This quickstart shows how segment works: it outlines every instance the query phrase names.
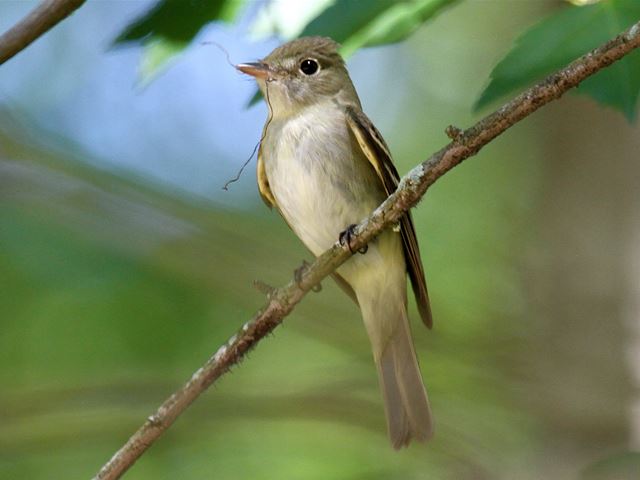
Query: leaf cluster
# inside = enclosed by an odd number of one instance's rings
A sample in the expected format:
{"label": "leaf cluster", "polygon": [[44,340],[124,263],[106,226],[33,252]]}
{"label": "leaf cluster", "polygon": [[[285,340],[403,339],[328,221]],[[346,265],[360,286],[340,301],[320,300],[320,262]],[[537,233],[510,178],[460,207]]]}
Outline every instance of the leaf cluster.
{"label": "leaf cluster", "polygon": [[[493,70],[487,85],[475,103],[475,109],[480,109],[507,95],[524,88],[622,31],[640,18],[640,2],[636,0],[602,0],[594,2],[572,2],[559,8],[521,34],[509,51]],[[318,35],[328,36],[341,43],[343,55],[349,56],[361,48],[397,43],[405,39],[426,22],[459,0],[336,0],[332,2],[324,2],[320,11],[303,26],[297,36]],[[245,15],[257,14],[248,10],[255,4],[246,0],[159,0],[148,11],[129,25],[115,40],[115,44],[142,44],[145,50],[140,69],[142,82],[147,83],[190,44],[203,27],[213,22],[234,23]],[[635,119],[640,89],[640,52],[635,52],[582,84],[578,90],[599,102],[619,110],[631,121]],[[256,94],[251,103],[261,98]]]}

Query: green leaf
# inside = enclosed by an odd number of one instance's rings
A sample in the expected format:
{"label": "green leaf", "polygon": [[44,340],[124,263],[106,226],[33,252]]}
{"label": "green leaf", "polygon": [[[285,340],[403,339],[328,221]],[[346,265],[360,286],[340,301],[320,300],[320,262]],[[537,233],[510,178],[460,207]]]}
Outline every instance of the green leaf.
{"label": "green leaf", "polygon": [[458,0],[417,0],[413,1],[383,0],[369,0],[366,8],[362,8],[362,3],[355,0],[338,0],[307,25],[300,36],[321,35],[330,37],[343,45],[341,51],[344,56],[349,56],[362,47],[394,43],[404,40],[426,21],[444,8]]}
{"label": "green leaf", "polygon": [[244,3],[244,0],[159,0],[149,11],[133,22],[117,37],[114,43],[118,44],[143,41],[162,38],[178,43],[188,44],[204,25],[216,20],[228,22],[232,21]]}
{"label": "green leaf", "polygon": [[142,87],[147,86],[157,75],[161,71],[169,65],[170,60],[179,54],[186,46],[181,42],[176,42],[166,39],[156,39],[145,43],[141,62],[139,68],[139,81]]}
{"label": "green leaf", "polygon": [[[640,18],[640,0],[604,0],[598,3],[590,5],[569,7],[545,19],[525,32],[516,42],[510,52],[500,61],[491,74],[490,83],[482,93],[475,105],[476,110],[481,108],[501,97],[524,87],[562,67],[623,31]],[[640,90],[640,52],[633,52],[615,64],[605,69],[581,84],[577,91],[589,95],[597,101],[622,111],[630,121],[635,118]]]}
{"label": "green leaf", "polygon": [[184,50],[201,29],[210,22],[217,21],[229,22],[233,21],[246,0],[159,0],[152,8],[125,28],[114,41],[114,45],[120,45],[134,43],[141,44],[145,47],[141,64],[140,75],[143,84],[149,83],[160,70],[167,65],[169,60]]}
{"label": "green leaf", "polygon": [[456,2],[458,0],[424,0],[413,2],[395,2],[392,6],[376,19],[361,33],[349,41],[350,48],[360,48],[360,46],[372,46],[396,43],[405,39],[413,33],[425,22],[430,19],[446,7]]}
{"label": "green leaf", "polygon": [[262,93],[257,87],[255,92],[247,104],[247,108],[249,108],[255,105],[264,99]]}
{"label": "green leaf", "polygon": [[355,34],[364,29],[378,17],[392,6],[392,0],[369,0],[365,9],[359,2],[354,0],[337,0],[334,4],[330,6],[314,19],[305,27],[300,36],[326,36],[330,37],[344,46]]}

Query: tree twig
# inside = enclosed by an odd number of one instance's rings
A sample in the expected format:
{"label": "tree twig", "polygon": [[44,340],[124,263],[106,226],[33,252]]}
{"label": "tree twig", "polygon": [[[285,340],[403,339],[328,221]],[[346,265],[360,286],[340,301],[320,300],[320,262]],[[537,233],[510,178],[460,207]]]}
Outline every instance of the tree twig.
{"label": "tree twig", "polygon": [[0,65],[5,62],[24,49],[34,41],[81,6],[87,0],[44,0],[25,17],[6,32],[0,36]]}
{"label": "tree twig", "polygon": [[[544,105],[559,97],[594,73],[618,60],[640,45],[640,21],[613,40],[585,55],[526,91],[467,130],[455,133],[453,141],[409,172],[402,180],[397,190],[365,220],[356,227],[356,235],[351,247],[355,251],[364,246],[384,229],[397,223],[406,211],[417,204],[429,187],[439,178],[465,159],[475,154],[485,145],[512,126]],[[266,305],[202,366],[184,386],[171,395],[110,460],[104,465],[95,478],[101,480],[111,480],[119,478],[205,389],[242,359],[246,353],[266,335],[278,326],[305,294],[350,257],[350,250],[337,244],[320,256],[294,281],[272,292]]]}

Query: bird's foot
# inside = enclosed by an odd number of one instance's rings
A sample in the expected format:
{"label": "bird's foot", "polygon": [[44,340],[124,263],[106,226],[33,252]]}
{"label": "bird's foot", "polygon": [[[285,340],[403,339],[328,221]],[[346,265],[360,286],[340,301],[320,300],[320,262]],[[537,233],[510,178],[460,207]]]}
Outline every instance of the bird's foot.
{"label": "bird's foot", "polygon": [[[302,281],[302,277],[304,273],[308,270],[310,264],[304,259],[301,266],[294,270],[294,279],[299,286]],[[310,289],[314,292],[319,292],[323,289],[320,283],[317,284]]]}
{"label": "bird's foot", "polygon": [[[339,235],[339,242],[341,246],[347,245],[351,253],[355,253],[352,247],[352,241],[355,236],[355,230],[356,224],[351,224],[343,231]],[[368,245],[365,245],[356,251],[359,253],[364,254],[368,251]]]}

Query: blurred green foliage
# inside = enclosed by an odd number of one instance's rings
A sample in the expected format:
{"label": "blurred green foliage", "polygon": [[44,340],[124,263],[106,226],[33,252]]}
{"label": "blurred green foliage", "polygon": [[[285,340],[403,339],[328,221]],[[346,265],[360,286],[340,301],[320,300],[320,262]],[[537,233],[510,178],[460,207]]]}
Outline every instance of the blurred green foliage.
{"label": "blurred green foliage", "polygon": [[[348,55],[363,47],[399,42],[411,34],[423,23],[444,8],[458,0],[368,0],[365,4],[356,0],[336,0],[326,5],[325,9],[304,28],[300,36],[322,35],[330,37],[342,44],[343,54]],[[181,0],[160,0],[150,10],[128,26],[115,40],[115,45],[136,42],[151,44],[162,42],[175,46],[175,53],[185,48],[203,27],[213,21],[229,22],[234,20],[240,10],[248,4],[247,0],[193,0],[188,2]]]}
{"label": "blurred green foliage", "polygon": [[[342,44],[342,55],[349,56],[360,48],[398,42],[406,38],[425,22],[444,8],[458,0],[369,0],[364,4],[356,0],[336,0],[328,5],[303,30],[300,36],[322,35],[330,37]],[[168,61],[187,47],[190,42],[203,27],[213,21],[231,22],[241,9],[252,3],[245,0],[198,0],[190,2],[179,0],[160,0],[149,11],[126,28],[115,40],[115,45],[136,42],[146,45],[140,71],[142,83],[148,83]],[[250,104],[255,103],[261,96],[256,94]]]}
{"label": "blurred green foliage", "polygon": [[130,42],[162,39],[181,43],[186,46],[200,30],[203,26],[213,21],[232,21],[235,17],[243,2],[239,0],[192,0],[187,2],[180,0],[159,0],[148,12],[129,25],[115,40],[116,45]]}
{"label": "blurred green foliage", "polygon": [[[506,95],[514,92],[551,73],[617,35],[640,19],[640,3],[636,0],[603,0],[594,4],[568,7],[538,23],[519,37],[510,51],[491,73],[491,80],[476,103],[477,110]],[[583,82],[576,91],[590,96],[597,101],[623,112],[629,121],[635,120],[640,90],[640,52],[636,51]]]}
{"label": "blurred green foliage", "polygon": [[640,472],[640,452],[624,452],[622,453],[614,454],[596,462],[584,469],[580,476],[580,480],[636,480]]}
{"label": "blurred green foliage", "polygon": [[203,27],[213,21],[232,22],[245,4],[246,0],[159,0],[150,10],[134,21],[121,32],[114,41],[114,46],[136,43],[142,43],[145,49],[140,70],[140,79],[143,84],[150,82],[154,77],[171,59],[184,50]]}
{"label": "blurred green foliage", "polygon": [[[249,285],[254,277],[279,285],[290,278],[290,269],[308,256],[288,229],[273,215],[221,210],[185,202],[138,183],[84,167],[5,137],[0,212],[0,270],[3,280],[0,379],[11,386],[0,398],[0,409],[6,417],[0,429],[0,478],[41,478],[42,472],[63,472],[67,477],[87,476],[178,385],[264,301]],[[490,300],[502,296],[513,274],[500,256],[490,254],[494,233],[510,228],[491,197],[517,194],[525,184],[494,182],[494,188],[481,192],[469,187],[481,177],[489,181],[492,175],[477,166],[455,176],[456,191],[439,190],[416,216],[416,222],[441,224],[422,238],[438,317],[437,335],[429,335],[416,323],[416,337],[439,421],[438,441],[425,450],[420,445],[399,456],[388,446],[374,368],[357,309],[329,280],[321,294],[309,296],[279,331],[248,358],[238,374],[228,376],[168,433],[131,472],[133,478],[203,478],[214,468],[219,478],[307,478],[421,478],[422,472],[445,479],[445,472],[490,479],[501,450],[514,451],[514,460],[526,439],[527,422],[496,389],[503,374],[495,363],[514,327],[503,312],[521,306]],[[462,248],[454,238],[476,230],[478,218],[464,205],[484,203],[483,225],[489,229]],[[457,204],[445,214],[434,207],[454,195]],[[480,253],[491,268],[472,267]],[[450,214],[459,220],[459,228],[444,227]],[[456,268],[445,267],[456,249]],[[517,168],[504,159],[501,172]],[[474,412],[466,410],[467,398],[474,398]],[[459,438],[460,421],[465,425],[467,438]],[[487,449],[477,449],[480,432]],[[486,335],[490,317],[493,335]]]}
{"label": "blurred green foliage", "polygon": [[[636,0],[601,0],[596,3],[567,7],[551,15],[521,35],[512,49],[491,73],[490,81],[476,102],[475,108],[479,109],[542,78],[618,34],[640,18],[640,3]],[[337,0],[325,4],[324,9],[303,28],[299,36],[326,35],[341,43],[343,55],[348,57],[360,48],[394,43],[404,40],[425,22],[458,0],[367,0],[365,4],[357,0]],[[149,83],[169,60],[184,50],[202,27],[213,21],[232,21],[246,4],[246,0],[200,0],[189,2],[178,0],[160,0],[150,11],[127,27],[116,39],[116,44],[142,42],[145,46],[140,71],[142,84]],[[640,89],[640,52],[635,52],[584,82],[577,91],[590,96],[597,101],[623,112],[629,121],[635,120]],[[253,105],[262,97],[257,91],[248,104]]]}
{"label": "blurred green foliage", "polygon": [[[530,313],[538,291],[530,286],[531,262],[540,268],[538,226],[546,213],[540,206],[570,154],[565,137],[560,148],[553,148],[553,116],[530,120],[494,142],[477,158],[441,178],[414,213],[435,312],[435,329],[429,333],[413,321],[417,350],[436,414],[437,434],[433,442],[396,453],[388,445],[375,369],[357,308],[328,280],[320,294],[309,294],[273,336],[264,340],[248,359],[200,399],[129,472],[126,478],[385,479],[475,480],[555,478],[547,472],[563,472],[567,478],[608,479],[634,472],[637,456],[617,454],[625,448],[628,418],[622,406],[629,388],[620,369],[609,367],[623,361],[623,347],[607,348],[618,323],[614,313],[596,319],[603,329],[594,332],[571,375],[588,379],[588,391],[577,389],[568,379],[537,367],[563,361],[562,353],[579,349],[575,336],[588,328],[554,312],[539,316]],[[250,286],[255,278],[276,286],[290,280],[293,269],[309,256],[277,215],[264,209],[231,209],[187,198],[124,171],[116,175],[95,167],[82,148],[52,143],[45,133],[25,127],[0,110],[0,381],[0,479],[88,478],[100,467],[153,410],[261,306],[264,298]],[[522,31],[513,11],[491,2],[477,2],[452,22],[417,30],[389,64],[371,67],[370,78],[382,69],[394,69],[407,83],[382,97],[378,93],[367,110],[388,139],[402,173],[447,141],[442,129],[452,119],[461,125],[473,121],[468,101],[482,85],[481,70],[497,48],[487,40],[496,28],[477,19],[494,8],[492,19],[503,19],[508,34]],[[179,53],[206,22],[231,16],[222,3],[164,1],[138,20],[120,38]],[[388,32],[410,32],[432,12],[451,2],[382,2],[348,13],[348,2],[338,1],[308,24],[323,34],[322,25],[355,36],[353,25],[394,25]],[[474,57],[459,62],[460,51],[474,41],[469,25],[485,30]],[[594,362],[615,385],[593,402],[587,394],[597,395]],[[581,215],[606,201],[588,198],[580,206]],[[421,71],[452,57],[449,71]],[[597,6],[567,9],[557,15],[582,15]],[[151,73],[169,57],[160,53],[147,70]],[[591,284],[587,294],[596,299],[605,295]],[[522,66],[530,81],[542,72]],[[570,42],[556,45],[554,52],[573,48]],[[563,103],[554,113],[564,119]],[[208,128],[225,129],[224,120]],[[529,8],[539,16],[537,0]],[[556,327],[539,332],[555,319]],[[176,127],[175,135],[190,134]],[[532,17],[528,9],[519,18]]]}
{"label": "blurred green foliage", "polygon": [[392,0],[371,0],[367,2],[366,8],[359,2],[352,0],[337,0],[334,4],[329,6],[305,27],[299,36],[329,36],[342,45],[341,53],[347,57],[360,48],[399,42],[405,39],[421,25],[443,9],[458,0],[420,0],[411,2]]}

